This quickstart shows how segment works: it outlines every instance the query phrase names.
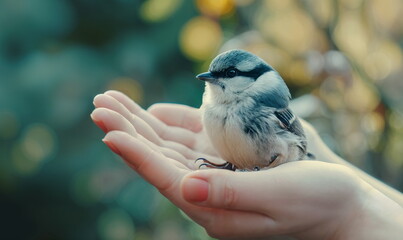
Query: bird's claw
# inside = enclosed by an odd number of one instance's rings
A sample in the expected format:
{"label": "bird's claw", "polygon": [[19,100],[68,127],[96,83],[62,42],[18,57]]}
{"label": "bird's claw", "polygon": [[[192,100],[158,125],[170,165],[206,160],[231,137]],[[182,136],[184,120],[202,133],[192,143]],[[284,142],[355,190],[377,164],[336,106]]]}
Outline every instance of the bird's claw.
{"label": "bird's claw", "polygon": [[202,166],[209,168],[221,169],[225,169],[233,171],[237,170],[236,169],[236,167],[232,164],[228,162],[227,162],[223,164],[219,164],[213,163],[209,161],[204,158],[199,158],[194,162],[200,161],[200,160],[204,162],[201,164],[200,164],[199,168],[204,167]]}

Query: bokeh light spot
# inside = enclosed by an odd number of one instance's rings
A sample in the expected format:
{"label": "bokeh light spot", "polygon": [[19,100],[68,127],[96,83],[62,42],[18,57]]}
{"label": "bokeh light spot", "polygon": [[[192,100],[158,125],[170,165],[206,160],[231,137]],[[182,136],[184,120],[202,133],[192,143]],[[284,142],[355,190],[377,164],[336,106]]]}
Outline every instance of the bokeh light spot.
{"label": "bokeh light spot", "polygon": [[226,15],[234,11],[234,0],[197,0],[197,6],[202,13],[206,15],[213,16],[221,16]]}
{"label": "bokeh light spot", "polygon": [[395,71],[399,70],[402,66],[402,55],[401,50],[398,45],[390,41],[383,41],[374,51],[370,52],[363,62],[363,66],[370,77],[375,80],[380,80],[386,78],[390,74]]}
{"label": "bokeh light spot", "polygon": [[291,83],[295,85],[302,86],[307,84],[310,83],[310,82],[312,78],[308,71],[308,69],[305,62],[301,60],[297,60],[288,64],[288,66],[287,70],[284,75],[288,80],[289,78],[289,83]]}
{"label": "bokeh light spot", "polygon": [[350,109],[359,113],[363,113],[371,111],[378,105],[380,100],[377,91],[371,86],[367,84],[363,83],[363,82],[358,75],[354,74],[354,78],[352,86],[346,89],[344,97],[345,105],[349,107]]}
{"label": "bokeh light spot", "polygon": [[339,20],[337,25],[333,33],[334,35],[334,39],[338,46],[347,54],[353,57],[354,60],[361,61],[365,57],[368,52],[369,45],[369,41],[370,37],[366,27],[362,20],[358,15],[353,12],[340,12]]}
{"label": "bokeh light spot", "polygon": [[189,58],[194,60],[201,61],[208,59],[214,56],[218,49],[221,43],[222,39],[222,31],[218,23],[208,18],[204,17],[196,17],[187,22],[183,28],[180,37],[180,46],[183,53]]}
{"label": "bokeh light spot", "polygon": [[317,31],[311,19],[304,14],[299,8],[291,7],[280,12],[274,12],[268,15],[264,15],[263,20],[258,23],[259,29],[266,38],[278,44],[281,48],[285,49],[292,54],[301,54],[309,50],[316,42]]}
{"label": "bokeh light spot", "polygon": [[344,90],[344,85],[341,78],[333,76],[326,79],[324,81],[321,85],[318,92],[320,97],[326,104],[330,109],[335,110],[342,108],[343,108],[342,94]]}
{"label": "bokeh light spot", "polygon": [[53,152],[55,147],[55,137],[52,130],[47,126],[43,124],[33,124],[28,127],[22,142],[22,149],[25,153],[30,158],[34,161],[39,162],[44,160],[50,156]]}
{"label": "bokeh light spot", "polygon": [[17,173],[21,175],[30,175],[37,171],[38,167],[39,167],[37,162],[33,161],[24,154],[23,152],[20,144],[16,144],[12,147],[11,152],[12,164]]}
{"label": "bokeh light spot", "polygon": [[125,94],[136,102],[140,104],[143,102],[144,93],[142,85],[137,81],[131,78],[125,77],[121,77],[115,79],[111,81],[107,87],[107,89],[120,91],[121,92],[125,93]]}
{"label": "bokeh light spot", "polygon": [[155,22],[162,21],[166,19],[172,15],[177,9],[182,1],[183,0],[148,0],[143,3],[143,4],[140,9],[140,14],[143,19],[150,22]]}
{"label": "bokeh light spot", "polygon": [[368,10],[375,24],[383,31],[389,31],[395,27],[400,26],[401,28],[401,13],[403,9],[402,2],[401,0],[372,0],[368,2],[369,6]]}
{"label": "bokeh light spot", "polygon": [[38,123],[29,125],[22,137],[20,142],[17,143],[14,147],[12,153],[14,165],[17,171],[22,174],[31,174],[38,170],[41,165],[55,152],[56,145],[56,137],[52,129],[46,125]]}
{"label": "bokeh light spot", "polygon": [[17,133],[19,129],[20,124],[16,116],[11,112],[6,111],[2,111],[1,113],[0,111],[0,139],[6,139],[13,138]]}
{"label": "bokeh light spot", "polygon": [[[347,153],[354,155],[359,155],[364,153],[368,147],[368,139],[364,134],[362,131],[352,130],[346,135],[344,140],[341,144]],[[361,159],[357,158],[352,160],[355,164],[359,164]]]}
{"label": "bokeh light spot", "polygon": [[384,129],[385,125],[385,121],[382,115],[378,112],[374,111],[363,116],[362,123],[362,129],[365,131],[369,147],[372,149],[377,150],[378,144],[379,146],[380,136],[381,134]]}
{"label": "bokeh light spot", "polygon": [[385,121],[383,117],[380,113],[376,112],[371,112],[363,117],[363,125],[364,130],[371,133],[375,132],[376,133],[383,131],[385,125]]}
{"label": "bokeh light spot", "polygon": [[313,14],[316,18],[318,22],[321,26],[325,26],[328,25],[332,18],[334,14],[334,10],[332,4],[333,4],[332,0],[322,0],[320,1],[312,0],[305,1],[308,5]]}
{"label": "bokeh light spot", "polygon": [[135,227],[132,220],[130,216],[127,212],[122,209],[118,208],[114,208],[108,210],[101,214],[98,220],[98,232],[102,240],[130,240],[135,239]]}

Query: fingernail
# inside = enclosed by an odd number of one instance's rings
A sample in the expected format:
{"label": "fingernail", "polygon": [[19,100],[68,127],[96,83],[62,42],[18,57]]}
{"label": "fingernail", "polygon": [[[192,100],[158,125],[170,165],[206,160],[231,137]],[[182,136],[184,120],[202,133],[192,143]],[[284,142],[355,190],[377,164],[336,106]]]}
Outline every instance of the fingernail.
{"label": "fingernail", "polygon": [[187,178],[183,184],[183,188],[182,188],[184,199],[190,202],[202,202],[207,200],[208,196],[209,189],[209,185],[208,182],[202,179],[196,178]]}
{"label": "fingernail", "polygon": [[120,155],[121,155],[121,153],[117,147],[111,142],[110,142],[107,140],[104,139],[102,140],[115,154]]}
{"label": "fingernail", "polygon": [[102,121],[97,120],[93,119],[94,122],[102,131],[107,132],[108,132],[108,130],[105,126],[104,122]]}
{"label": "fingernail", "polygon": [[100,121],[96,121],[95,123],[102,131],[107,132],[108,132],[108,130],[105,126],[104,122]]}

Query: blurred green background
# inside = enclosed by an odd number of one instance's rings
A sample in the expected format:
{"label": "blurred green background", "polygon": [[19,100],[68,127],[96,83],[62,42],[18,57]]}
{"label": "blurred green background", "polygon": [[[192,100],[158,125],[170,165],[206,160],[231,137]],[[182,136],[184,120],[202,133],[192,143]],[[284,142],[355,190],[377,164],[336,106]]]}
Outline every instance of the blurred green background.
{"label": "blurred green background", "polygon": [[297,113],[312,123],[329,146],[347,160],[398,189],[403,191],[403,73],[402,55],[403,37],[403,4],[401,0],[304,0],[300,1],[282,0],[255,1],[239,0],[0,0],[0,239],[140,239],[209,239],[201,228],[187,219],[154,189],[126,166],[100,142],[103,134],[90,120],[89,115],[93,109],[92,98],[108,89],[122,90],[145,108],[155,102],[174,102],[199,107],[204,85],[193,77],[206,70],[212,58],[221,51],[233,48],[242,48],[258,54],[278,70],[287,83],[296,99],[293,106]]}

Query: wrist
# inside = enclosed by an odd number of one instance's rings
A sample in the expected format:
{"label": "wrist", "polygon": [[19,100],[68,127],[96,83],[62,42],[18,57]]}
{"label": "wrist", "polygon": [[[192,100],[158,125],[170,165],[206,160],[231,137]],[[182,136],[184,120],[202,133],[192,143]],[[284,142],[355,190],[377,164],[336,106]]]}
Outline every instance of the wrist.
{"label": "wrist", "polygon": [[341,217],[339,228],[335,235],[332,239],[336,240],[341,239],[347,240],[352,239],[356,240],[365,239],[400,239],[403,234],[403,208],[374,188],[362,180],[357,180],[359,181],[357,193],[351,204],[347,203],[350,207],[347,207],[347,215]]}

